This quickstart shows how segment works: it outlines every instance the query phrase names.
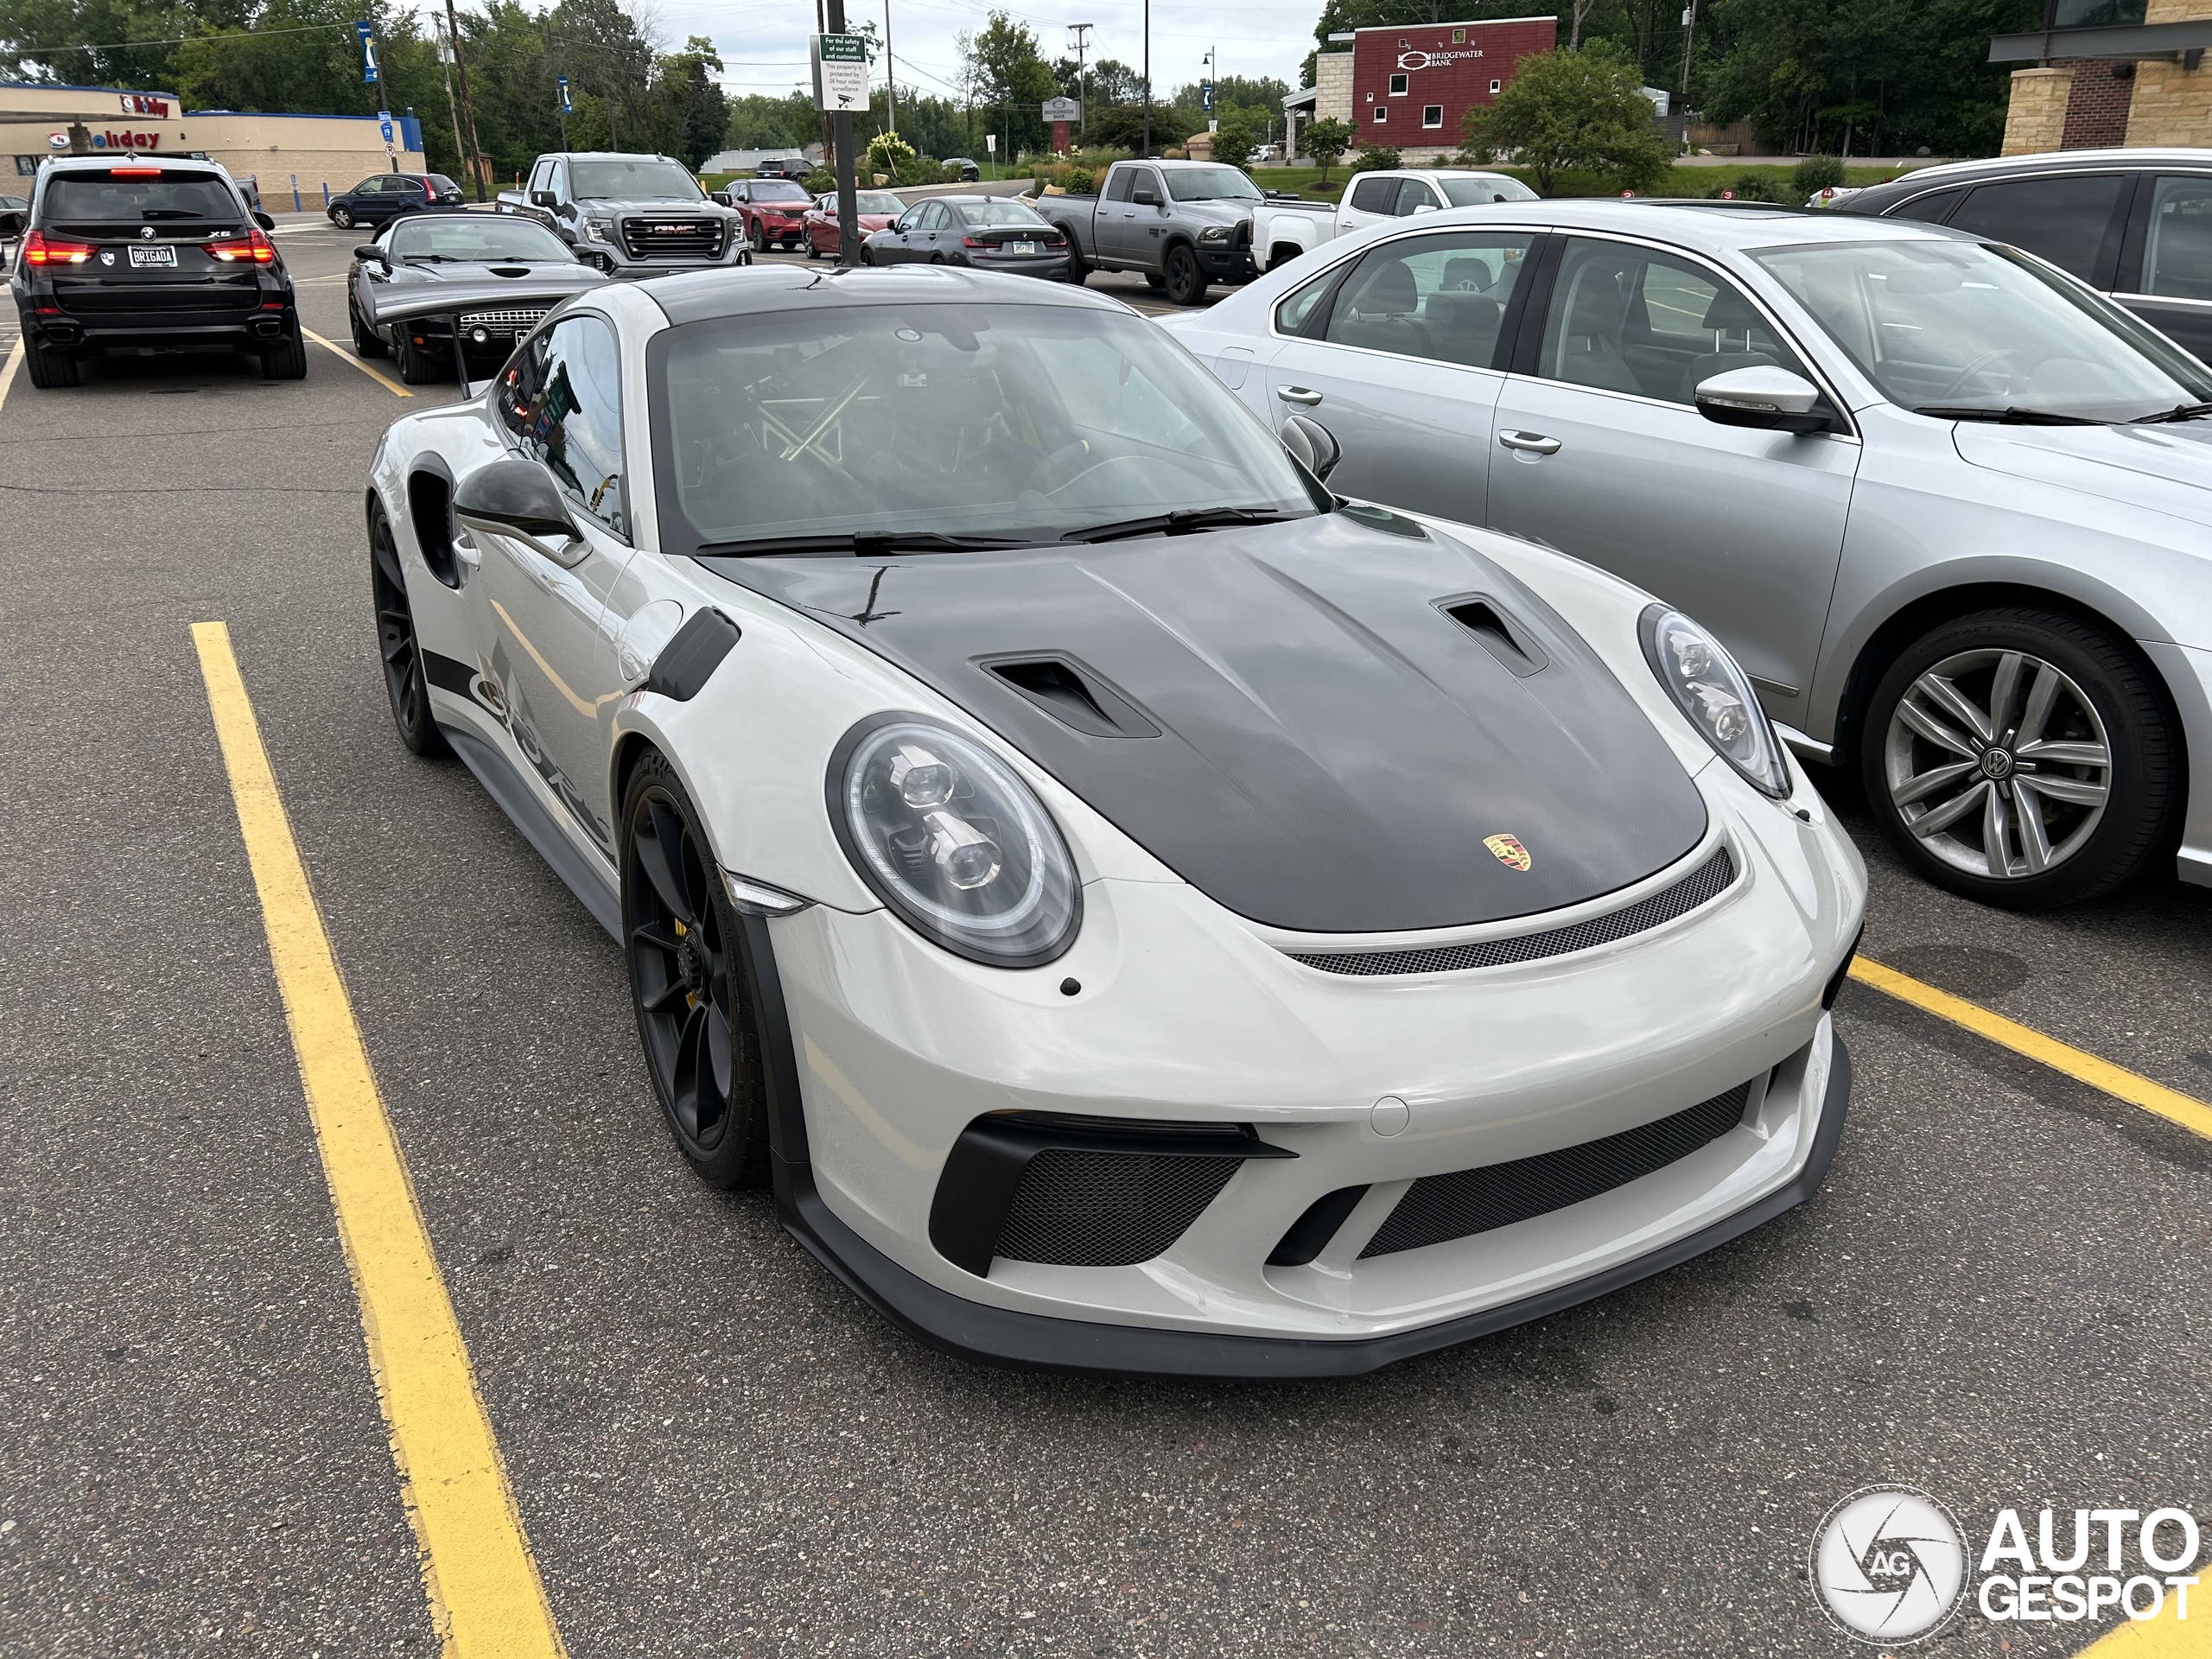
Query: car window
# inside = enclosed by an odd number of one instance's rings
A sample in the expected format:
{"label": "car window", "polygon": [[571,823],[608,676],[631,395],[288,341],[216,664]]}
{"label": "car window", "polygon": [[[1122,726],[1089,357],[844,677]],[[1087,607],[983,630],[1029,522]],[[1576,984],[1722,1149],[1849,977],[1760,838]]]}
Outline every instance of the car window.
{"label": "car window", "polygon": [[1551,294],[1537,371],[1544,378],[1693,405],[1696,385],[1713,375],[1743,367],[1772,365],[1805,374],[1802,360],[1740,290],[1704,267],[1671,255],[1635,245],[1577,237],[1569,240]]}
{"label": "car window", "polygon": [[2212,175],[2161,176],[2154,181],[2140,290],[2150,295],[2212,301]]}
{"label": "car window", "polygon": [[1496,202],[1539,200],[1536,193],[1517,181],[1506,177],[1446,179],[1440,183],[1450,205],[1456,207],[1492,204]]}
{"label": "car window", "polygon": [[552,169],[552,165],[550,162],[541,161],[533,168],[527,188],[531,193],[550,189]]}
{"label": "car window", "polygon": [[1928,223],[1942,223],[1947,221],[1966,194],[1964,187],[1929,193],[1899,207],[1886,216]]}
{"label": "car window", "polygon": [[993,200],[963,204],[960,211],[963,218],[972,226],[1020,226],[1042,227],[1046,224],[1039,214],[1026,206],[1014,201]]}
{"label": "car window", "polygon": [[600,157],[575,162],[573,168],[577,196],[586,199],[666,200],[696,202],[704,199],[695,179],[680,163],[643,156]]}
{"label": "car window", "polygon": [[1222,200],[1260,200],[1262,193],[1240,169],[1225,166],[1179,167],[1167,172],[1166,182],[1170,197],[1178,202]]}
{"label": "car window", "polygon": [[[903,204],[896,195],[887,192],[856,192],[856,213],[870,214],[896,214],[903,210]],[[836,211],[836,197],[830,194],[823,199],[828,211],[833,213]]]}
{"label": "car window", "polygon": [[949,212],[943,203],[934,200],[925,204],[917,228],[925,232],[933,232],[944,227],[949,219]]}
{"label": "car window", "polygon": [[1332,268],[1300,286],[1278,305],[1275,314],[1276,327],[1285,334],[1300,334],[1313,318],[1316,308],[1335,283],[1340,272]]}
{"label": "car window", "polygon": [[433,175],[429,182],[441,192],[454,192],[459,189],[457,183],[451,179],[443,175]]}
{"label": "car window", "polygon": [[811,200],[800,186],[787,180],[778,179],[764,181],[755,188],[752,199],[760,201],[783,201],[804,202]]}
{"label": "car window", "polygon": [[237,219],[239,204],[223,181],[213,175],[164,173],[156,177],[111,177],[95,173],[74,173],[52,178],[45,194],[41,209],[47,223],[78,224],[111,220],[134,224],[165,219]]}
{"label": "car window", "polygon": [[1524,267],[1532,232],[1451,232],[1392,240],[1368,252],[1347,280],[1334,302],[1322,337],[1330,343],[1486,368],[1493,362],[1506,302]]}
{"label": "car window", "polygon": [[1355,182],[1349,205],[1356,211],[1383,214],[1392,213],[1400,181],[1370,175]]}
{"label": "car window", "polygon": [[376,194],[381,190],[381,178],[372,176],[357,183],[348,194]]}
{"label": "car window", "polygon": [[1434,193],[1427,183],[1419,180],[1408,179],[1402,181],[1395,206],[1395,213],[1399,216],[1410,216],[1421,207],[1439,206]]}
{"label": "car window", "polygon": [[1118,166],[1112,169],[1109,181],[1106,200],[1118,201],[1130,200],[1134,190],[1137,170],[1134,167]]}
{"label": "car window", "polygon": [[2053,178],[2035,178],[1983,185],[1974,189],[1962,207],[1948,221],[1951,227],[2025,249],[2084,280],[2092,280],[2096,259],[2129,175],[2114,173]]}
{"label": "car window", "polygon": [[448,261],[522,260],[569,264],[576,257],[566,245],[536,219],[512,215],[438,213],[397,219],[380,238],[397,259],[431,257]]}
{"label": "car window", "polygon": [[621,475],[621,424],[616,346],[611,328],[599,317],[578,316],[566,319],[534,337],[510,365],[503,379],[500,413],[528,453],[546,465],[571,506],[619,537],[627,537]]}

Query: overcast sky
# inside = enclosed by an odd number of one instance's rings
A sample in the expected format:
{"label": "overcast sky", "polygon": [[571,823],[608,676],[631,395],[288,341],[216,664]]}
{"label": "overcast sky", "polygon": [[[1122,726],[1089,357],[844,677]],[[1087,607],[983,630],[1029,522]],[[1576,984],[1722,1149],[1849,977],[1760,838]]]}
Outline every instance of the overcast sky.
{"label": "overcast sky", "polygon": [[[1269,0],[1211,0],[1203,6],[1154,0],[1151,25],[1152,77],[1157,96],[1202,78],[1202,60],[1211,47],[1219,48],[1217,75],[1277,76],[1294,88],[1319,10],[1318,0],[1275,4]],[[733,96],[753,92],[779,96],[808,81],[807,38],[816,29],[811,0],[768,0],[739,8],[698,0],[652,0],[671,45],[696,32],[714,39],[727,68],[723,86]],[[982,28],[992,8],[982,0],[846,0],[849,26],[872,16],[881,29],[887,3],[899,83],[925,92],[950,96],[957,79],[957,35]],[[1131,0],[1069,0],[1066,8],[1041,12],[1017,3],[1003,8],[1033,33],[1047,61],[1072,54],[1068,23],[1090,22],[1087,61],[1106,56],[1138,67],[1143,49],[1143,7]]]}

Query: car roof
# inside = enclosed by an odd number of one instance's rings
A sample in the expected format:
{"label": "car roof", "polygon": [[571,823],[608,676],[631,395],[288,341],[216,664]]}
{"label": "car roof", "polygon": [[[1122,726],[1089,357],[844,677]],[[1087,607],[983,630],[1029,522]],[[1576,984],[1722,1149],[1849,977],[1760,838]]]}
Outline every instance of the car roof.
{"label": "car roof", "polygon": [[1894,179],[1865,188],[1851,197],[1847,211],[1860,213],[1878,213],[1894,205],[1937,189],[1988,181],[2091,171],[2183,169],[2212,171],[2212,148],[2164,147],[2092,149],[2044,152],[1946,163],[1911,170]]}
{"label": "car roof", "polygon": [[831,271],[803,265],[758,264],[658,276],[633,286],[652,297],[672,322],[678,325],[726,317],[800,311],[815,307],[944,303],[1051,306],[1127,315],[1129,308],[1116,299],[1069,285],[1040,282],[1033,277],[976,271],[956,266],[901,264],[886,268],[855,267]]}
{"label": "car roof", "polygon": [[1448,226],[1516,224],[1649,235],[1682,246],[1713,254],[1809,242],[1960,240],[1961,233],[1918,221],[1846,216],[1832,211],[1713,200],[1646,199],[1554,199],[1452,209],[1420,218],[1424,230]]}
{"label": "car roof", "polygon": [[118,167],[142,168],[150,166],[203,170],[229,177],[226,168],[219,162],[202,158],[128,151],[122,155],[82,156],[73,154],[52,155],[43,159],[42,168],[59,171],[98,170],[105,171]]}

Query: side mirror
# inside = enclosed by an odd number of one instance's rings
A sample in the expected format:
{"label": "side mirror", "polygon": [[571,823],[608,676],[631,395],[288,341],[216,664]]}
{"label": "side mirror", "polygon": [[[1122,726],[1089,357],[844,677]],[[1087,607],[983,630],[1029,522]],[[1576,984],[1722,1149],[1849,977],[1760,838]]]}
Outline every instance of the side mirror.
{"label": "side mirror", "polygon": [[1774,365],[1755,365],[1722,372],[1699,383],[1695,391],[1695,405],[1703,417],[1720,424],[1805,435],[1833,429],[1833,418],[1821,406],[1821,394],[1813,384],[1794,372]]}
{"label": "side mirror", "polygon": [[452,503],[453,516],[467,529],[518,539],[540,555],[564,566],[575,562],[568,544],[579,539],[566,506],[550,475],[538,464],[518,457],[492,462],[471,474],[454,492]]}
{"label": "side mirror", "polygon": [[546,208],[555,208],[558,204],[554,193],[545,190],[532,190],[530,194],[530,200],[532,206]]}
{"label": "side mirror", "polygon": [[1131,199],[1135,205],[1156,207],[1160,205],[1160,197],[1149,186],[1140,186],[1134,190]]}
{"label": "side mirror", "polygon": [[1294,414],[1287,417],[1280,430],[1280,438],[1287,452],[1318,480],[1325,481],[1341,459],[1341,448],[1328,429],[1309,416]]}
{"label": "side mirror", "polygon": [[1416,214],[1433,213],[1440,210],[1433,201],[1414,204],[1412,212]]}
{"label": "side mirror", "polygon": [[251,216],[264,232],[273,232],[276,228],[276,222],[270,214],[256,207]]}
{"label": "side mirror", "polygon": [[709,198],[719,205],[728,207],[733,205],[730,193],[726,189],[709,192]]}
{"label": "side mirror", "polygon": [[387,251],[376,243],[369,243],[357,245],[353,251],[353,257],[357,262],[378,264],[389,270],[391,263]]}

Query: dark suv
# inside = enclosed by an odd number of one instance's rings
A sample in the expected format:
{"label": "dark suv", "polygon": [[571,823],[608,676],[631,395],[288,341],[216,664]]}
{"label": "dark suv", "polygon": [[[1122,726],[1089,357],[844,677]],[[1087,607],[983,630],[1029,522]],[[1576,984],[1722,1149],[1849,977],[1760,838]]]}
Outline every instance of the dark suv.
{"label": "dark suv", "polygon": [[1835,211],[1941,224],[2034,252],[2103,291],[2202,360],[2212,363],[2212,149],[2101,149],[2031,155],[1922,168],[1839,200]]}
{"label": "dark suv", "polygon": [[[205,161],[57,156],[41,166],[10,286],[21,319],[27,372],[35,387],[75,385],[80,359],[110,348],[229,347],[257,354],[268,379],[304,379],[306,358],[291,278],[270,237],[270,216],[251,210],[222,167]],[[0,237],[23,214],[0,213]]]}
{"label": "dark suv", "polygon": [[351,188],[331,198],[326,211],[330,219],[342,229],[362,226],[378,228],[400,215],[437,208],[458,208],[464,203],[461,188],[447,175],[388,173],[370,175]]}

